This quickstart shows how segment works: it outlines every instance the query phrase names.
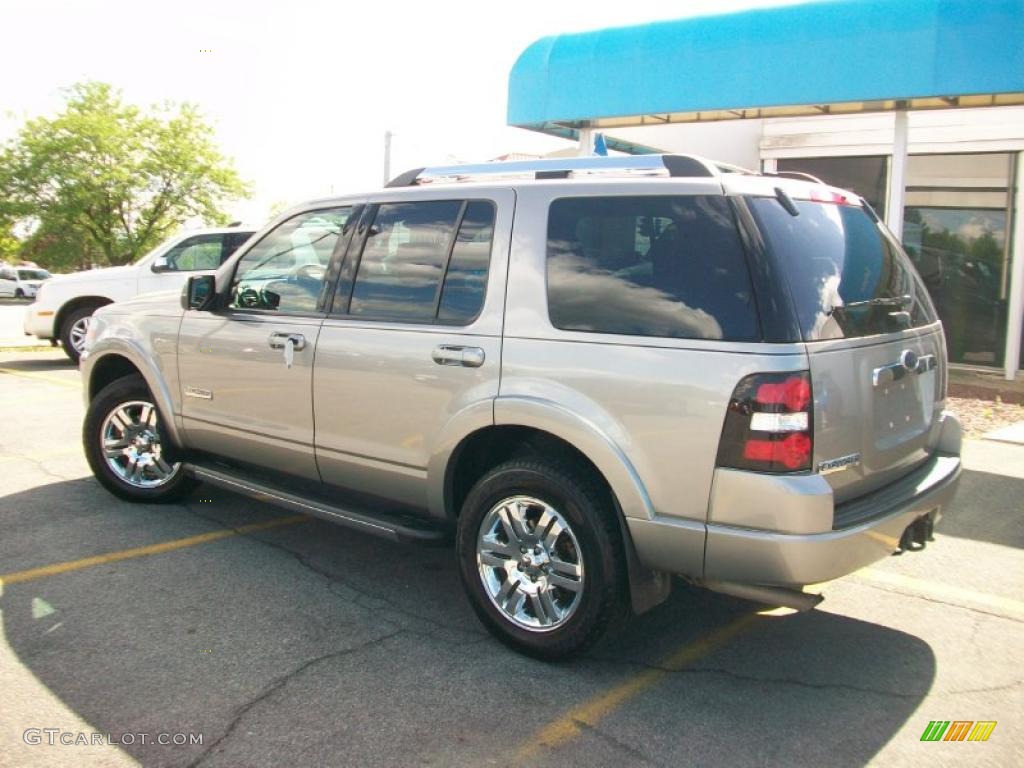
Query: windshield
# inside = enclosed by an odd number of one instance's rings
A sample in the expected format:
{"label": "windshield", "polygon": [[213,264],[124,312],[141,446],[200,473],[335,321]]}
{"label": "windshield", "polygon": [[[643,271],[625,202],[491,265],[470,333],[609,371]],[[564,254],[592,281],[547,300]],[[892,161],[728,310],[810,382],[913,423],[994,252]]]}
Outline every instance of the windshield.
{"label": "windshield", "polygon": [[18,269],[18,275],[19,279],[24,281],[41,280],[45,280],[52,276],[46,270],[38,269]]}
{"label": "windshield", "polygon": [[790,215],[776,198],[752,198],[751,208],[774,256],[788,280],[804,341],[858,337],[895,332],[936,322],[936,316],[927,292],[912,265],[897,243],[859,206],[794,200],[799,216]]}

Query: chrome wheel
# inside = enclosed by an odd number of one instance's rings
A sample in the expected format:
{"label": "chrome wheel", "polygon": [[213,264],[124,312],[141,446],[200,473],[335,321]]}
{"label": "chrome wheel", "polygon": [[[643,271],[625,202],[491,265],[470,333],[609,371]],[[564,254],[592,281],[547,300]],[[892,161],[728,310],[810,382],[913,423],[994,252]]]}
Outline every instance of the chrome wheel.
{"label": "chrome wheel", "polygon": [[515,496],[503,500],[490,509],[482,521],[477,541],[477,561],[480,577],[490,600],[508,619],[518,626],[536,632],[550,631],[564,624],[578,608],[584,589],[584,564],[576,537],[565,517],[547,503],[529,496]]}
{"label": "chrome wheel", "polygon": [[136,488],[156,488],[164,485],[174,478],[181,464],[169,464],[162,457],[157,411],[152,403],[137,400],[119,404],[106,417],[101,428],[102,453],[107,465],[119,479]]}
{"label": "chrome wheel", "polygon": [[84,349],[86,336],[91,320],[91,315],[78,319],[71,327],[69,333],[69,338],[74,350],[80,354]]}

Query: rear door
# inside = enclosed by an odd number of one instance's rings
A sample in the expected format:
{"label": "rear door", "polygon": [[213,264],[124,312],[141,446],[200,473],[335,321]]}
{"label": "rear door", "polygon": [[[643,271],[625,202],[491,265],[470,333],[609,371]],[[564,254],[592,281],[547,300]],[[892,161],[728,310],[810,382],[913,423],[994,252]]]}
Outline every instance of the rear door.
{"label": "rear door", "polygon": [[432,457],[442,450],[447,428],[455,424],[463,434],[493,422],[492,400],[497,396],[501,361],[501,333],[506,269],[515,196],[511,189],[467,193],[451,189],[369,206],[344,264],[332,310],[323,325],[317,347],[313,391],[316,420],[316,455],[324,483],[387,498],[419,508],[429,507],[426,479]]}
{"label": "rear door", "polygon": [[754,198],[749,202],[774,258],[785,276],[808,352],[814,399],[814,466],[828,478],[838,502],[866,493],[895,480],[925,460],[944,402],[945,352],[942,331],[924,286],[905,253],[868,211],[838,195],[825,195],[823,200],[794,200],[798,215],[792,216],[777,198]]}

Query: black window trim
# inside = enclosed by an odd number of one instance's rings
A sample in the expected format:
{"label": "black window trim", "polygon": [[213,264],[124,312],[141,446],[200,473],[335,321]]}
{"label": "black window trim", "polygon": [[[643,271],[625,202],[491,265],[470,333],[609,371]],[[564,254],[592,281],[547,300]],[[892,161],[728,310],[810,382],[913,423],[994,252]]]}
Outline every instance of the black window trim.
{"label": "black window trim", "polygon": [[[231,307],[230,303],[232,291],[239,266],[249,253],[284,224],[300,216],[326,211],[335,211],[346,208],[352,209],[352,213],[346,223],[346,228],[359,207],[359,203],[353,202],[333,205],[325,205],[299,211],[285,219],[281,220],[270,230],[240,253],[241,244],[229,258],[239,257],[235,261],[224,295],[222,313],[232,318],[238,317],[243,320],[245,315],[258,317],[271,316],[306,318],[323,318],[326,313],[323,303],[323,289],[317,300],[317,309],[313,312],[272,309],[248,308]],[[329,259],[324,281],[328,281],[330,274],[330,266],[339,255],[339,251],[346,241],[344,227]]]}
{"label": "black window trim", "polygon": [[[485,197],[453,197],[386,200],[368,203],[364,212],[366,221],[359,221],[359,238],[354,238],[339,276],[339,284],[332,294],[334,298],[326,313],[332,318],[374,323],[391,324],[407,326],[467,328],[473,325],[480,317],[486,304],[497,228],[498,201]],[[352,299],[370,229],[381,207],[389,205],[424,203],[430,202],[462,202],[450,235],[441,278],[435,293],[432,317],[412,321],[406,316],[375,314],[371,316],[357,316],[350,313]],[[493,215],[488,266],[483,299],[475,315],[465,321],[444,321],[439,319],[440,304],[454,249],[469,205],[475,201],[490,205]],[[346,294],[339,309],[337,292],[341,287],[341,278],[349,278]]]}

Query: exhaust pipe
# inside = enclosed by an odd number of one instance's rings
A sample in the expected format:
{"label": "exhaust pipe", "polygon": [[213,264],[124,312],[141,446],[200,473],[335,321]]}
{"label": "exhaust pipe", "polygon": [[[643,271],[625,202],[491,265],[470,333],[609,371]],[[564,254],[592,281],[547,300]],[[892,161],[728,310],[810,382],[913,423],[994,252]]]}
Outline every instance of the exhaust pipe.
{"label": "exhaust pipe", "polygon": [[757,602],[789,608],[801,612],[811,610],[823,601],[823,596],[780,587],[760,585],[752,585],[711,580],[713,581],[698,581],[693,583],[715,592]]}

